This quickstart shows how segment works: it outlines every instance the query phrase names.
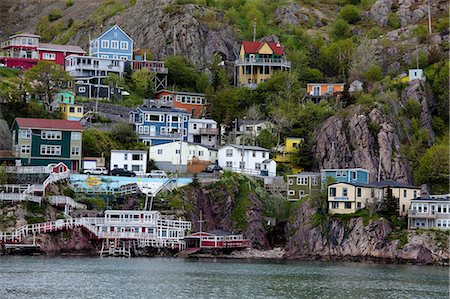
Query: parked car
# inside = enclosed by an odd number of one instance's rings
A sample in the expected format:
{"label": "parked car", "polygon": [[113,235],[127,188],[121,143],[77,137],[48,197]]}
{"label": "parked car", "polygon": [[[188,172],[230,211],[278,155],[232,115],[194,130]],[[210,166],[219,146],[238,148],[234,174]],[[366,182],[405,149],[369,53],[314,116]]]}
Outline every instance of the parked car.
{"label": "parked car", "polygon": [[222,171],[222,167],[218,166],[220,165],[213,164],[209,164],[204,171],[205,172],[209,173],[213,173],[217,172]]}
{"label": "parked car", "polygon": [[137,175],[134,172],[126,170],[122,168],[115,168],[111,171],[111,175],[114,176],[123,176],[130,177],[134,177]]}
{"label": "parked car", "polygon": [[103,167],[96,167],[98,168],[87,169],[83,170],[83,173],[87,174],[102,175],[107,175],[108,173],[107,169]]}
{"label": "parked car", "polygon": [[167,178],[168,176],[165,171],[159,170],[154,170],[150,171],[150,172],[148,176],[150,178]]}

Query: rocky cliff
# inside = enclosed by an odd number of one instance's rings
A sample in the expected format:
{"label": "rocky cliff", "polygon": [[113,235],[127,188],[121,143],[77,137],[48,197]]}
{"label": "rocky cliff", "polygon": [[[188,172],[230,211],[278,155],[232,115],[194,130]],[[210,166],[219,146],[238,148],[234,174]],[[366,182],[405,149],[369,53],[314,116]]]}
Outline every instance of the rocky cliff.
{"label": "rocky cliff", "polygon": [[301,205],[293,222],[289,224],[287,228],[289,237],[286,246],[286,257],[290,258],[309,259],[338,260],[370,260],[402,263],[407,262],[422,264],[448,264],[448,234],[441,232],[404,232],[403,240],[393,238],[391,225],[385,220],[371,220],[365,225],[363,218],[353,218],[345,221],[331,218],[321,226],[313,226],[312,217],[315,211],[308,202]]}
{"label": "rocky cliff", "polygon": [[431,124],[431,110],[434,104],[433,96],[426,93],[426,86],[424,82],[416,80],[409,83],[408,87],[404,90],[400,99],[396,98],[395,94],[389,94],[381,95],[379,100],[373,105],[353,105],[343,112],[327,119],[317,131],[315,145],[313,150],[320,168],[335,168],[360,167],[369,170],[371,179],[375,181],[379,173],[381,179],[389,179],[404,182],[411,182],[412,177],[408,159],[403,155],[401,150],[403,146],[411,143],[411,119],[398,117],[403,113],[407,101],[414,101],[420,108],[419,122],[421,127],[427,130],[429,137],[429,142],[433,142],[434,134]]}

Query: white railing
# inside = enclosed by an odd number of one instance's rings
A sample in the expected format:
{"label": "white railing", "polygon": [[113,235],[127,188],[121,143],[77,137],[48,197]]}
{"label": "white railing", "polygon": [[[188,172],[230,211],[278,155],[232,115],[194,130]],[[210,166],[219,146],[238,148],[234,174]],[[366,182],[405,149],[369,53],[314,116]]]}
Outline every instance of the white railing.
{"label": "white railing", "polygon": [[291,66],[291,62],[284,59],[278,58],[274,59],[268,58],[246,58],[244,59],[239,59],[235,61],[236,66],[237,65],[246,64],[268,64],[277,65],[290,68]]}
{"label": "white railing", "polygon": [[0,193],[0,200],[3,201],[28,201],[35,202],[41,204],[42,200],[42,197],[38,196],[31,195],[24,193]]}
{"label": "white railing", "polygon": [[60,180],[66,179],[70,177],[70,173],[68,170],[67,172],[51,173],[50,174],[48,178],[43,182],[43,190],[50,184],[56,182]]}
{"label": "white railing", "polygon": [[50,168],[52,167],[44,166],[6,166],[6,172],[9,173],[31,174],[43,174],[50,173],[52,169]]}
{"label": "white railing", "polygon": [[265,172],[269,175],[266,175],[270,177],[272,176],[276,176],[276,173],[272,172],[270,172],[267,170],[262,169],[260,170],[244,168],[245,169],[240,168],[230,167],[223,167],[224,170],[228,170],[236,173],[240,173],[252,176],[264,176],[263,173],[264,172]]}
{"label": "white railing", "polygon": [[49,199],[49,203],[53,205],[61,205],[61,204],[70,206],[71,207],[77,209],[85,209],[88,207],[84,204],[82,204],[77,202],[73,199],[71,197],[65,196],[50,196]]}

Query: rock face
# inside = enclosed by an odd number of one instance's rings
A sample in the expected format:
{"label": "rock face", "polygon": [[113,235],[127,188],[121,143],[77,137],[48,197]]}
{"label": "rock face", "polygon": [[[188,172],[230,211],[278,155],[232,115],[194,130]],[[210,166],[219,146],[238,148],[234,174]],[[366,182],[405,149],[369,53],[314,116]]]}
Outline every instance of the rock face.
{"label": "rock face", "polygon": [[369,260],[419,263],[424,264],[439,264],[448,263],[448,236],[442,232],[432,233],[409,233],[408,242],[402,249],[398,240],[390,240],[389,237],[392,230],[388,222],[384,220],[370,220],[366,226],[361,218],[354,218],[345,222],[338,220],[330,220],[322,227],[316,227],[312,225],[311,218],[315,210],[306,202],[300,206],[295,221],[289,224],[288,229],[291,234],[286,245],[286,257],[304,259],[347,260]]}
{"label": "rock face", "polygon": [[312,21],[315,27],[321,27],[325,25],[323,21],[325,19],[325,15],[317,9],[304,7],[300,6],[297,2],[293,2],[277,9],[274,14],[274,18],[277,23],[282,26],[295,25],[301,25],[299,24],[308,25]]}
{"label": "rock face", "polygon": [[[200,231],[200,215],[202,215],[202,231],[215,230],[236,231],[236,224],[233,220],[233,211],[236,206],[236,196],[239,190],[235,189],[230,193],[224,189],[212,190],[204,188],[196,188],[191,192],[184,195],[184,200],[188,200],[192,203],[193,209],[185,217],[192,221],[193,231]],[[263,226],[262,209],[261,202],[254,193],[250,193],[248,197],[250,204],[245,213],[245,229],[242,233],[250,240],[251,247],[257,249],[266,249],[270,248],[266,235],[266,231]]]}
{"label": "rock face", "polygon": [[[346,114],[336,115],[327,119],[317,132],[315,145],[313,151],[320,168],[335,168],[360,167],[369,170],[371,181],[375,181],[378,177],[379,170],[381,179],[387,179],[411,183],[411,176],[408,163],[400,155],[402,143],[409,142],[410,135],[403,136],[404,126],[408,131],[408,124],[402,124],[398,122],[397,117],[393,117],[379,105],[371,110],[364,109],[362,106],[356,105]],[[435,138],[431,122],[431,112],[434,105],[433,96],[425,94],[425,83],[421,81],[410,82],[410,86],[403,93],[400,107],[408,99],[413,99],[419,103],[421,108],[420,119],[420,126],[429,130],[430,146]],[[391,106],[392,113],[398,113],[399,107]]]}
{"label": "rock face", "polygon": [[391,12],[391,9],[393,2],[392,0],[377,0],[372,6],[369,14],[370,16],[378,25],[383,27],[388,25],[388,17]]}

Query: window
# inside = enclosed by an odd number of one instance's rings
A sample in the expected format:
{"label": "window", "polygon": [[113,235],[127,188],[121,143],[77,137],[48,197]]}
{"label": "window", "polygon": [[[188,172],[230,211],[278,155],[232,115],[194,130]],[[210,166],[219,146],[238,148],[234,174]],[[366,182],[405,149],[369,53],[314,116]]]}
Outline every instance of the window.
{"label": "window", "polygon": [[124,50],[128,50],[128,42],[124,41],[121,41],[120,44],[120,49]]}
{"label": "window", "polygon": [[297,185],[308,185],[308,177],[304,177],[300,176],[302,177],[297,177]]}
{"label": "window", "polygon": [[405,197],[406,199],[407,195],[407,190],[404,190],[403,193],[403,197]]}
{"label": "window", "polygon": [[351,209],[351,202],[345,202],[344,204],[344,208],[347,209]]}
{"label": "window", "polygon": [[299,191],[299,196],[302,197],[306,196],[305,195],[304,191],[302,190]]}
{"label": "window", "polygon": [[329,196],[332,197],[336,197],[336,188],[329,188]]}
{"label": "window", "polygon": [[26,139],[30,139],[31,137],[31,130],[29,129],[21,129],[19,130],[20,134],[20,138]]}
{"label": "window", "polygon": [[240,160],[239,167],[241,169],[245,169],[245,162],[241,161]]}
{"label": "window", "polygon": [[111,42],[111,49],[118,49],[118,45],[119,45],[118,41],[114,40],[112,41]]}
{"label": "window", "polygon": [[71,140],[81,140],[81,132],[72,132],[71,135]]}
{"label": "window", "polygon": [[101,43],[101,47],[103,48],[107,48],[105,49],[109,48],[109,41],[107,40],[102,40]]}
{"label": "window", "polygon": [[142,156],[144,155],[140,154],[132,154],[132,160],[137,161],[138,161],[142,160]]}
{"label": "window", "polygon": [[48,140],[61,140],[62,136],[62,132],[60,131],[48,131],[44,130],[42,131],[41,132],[41,139]]}
{"label": "window", "polygon": [[294,190],[290,190],[289,189],[288,194],[291,196],[295,195],[295,191]]}
{"label": "window", "polygon": [[332,94],[333,92],[333,86],[328,86],[327,89],[327,93]]}
{"label": "window", "polygon": [[259,163],[255,163],[255,168],[256,170],[260,170],[261,168],[261,164]]}
{"label": "window", "polygon": [[233,162],[231,161],[226,161],[226,167],[228,168],[232,168],[233,166]]}
{"label": "window", "polygon": [[417,191],[414,191],[413,194],[413,198],[416,198],[417,196]]}
{"label": "window", "polygon": [[179,121],[179,117],[177,116],[171,116],[171,121],[174,122],[178,122]]}
{"label": "window", "polygon": [[231,149],[227,149],[226,152],[226,157],[233,157],[233,150]]}
{"label": "window", "polygon": [[78,90],[78,92],[82,93],[86,92],[86,88],[84,87],[79,87]]}
{"label": "window", "polygon": [[75,156],[79,156],[80,154],[80,147],[71,147],[71,155]]}
{"label": "window", "polygon": [[362,192],[361,188],[357,188],[357,197],[361,197]]}
{"label": "window", "polygon": [[53,53],[43,53],[43,59],[48,60],[54,60],[56,59],[56,55]]}
{"label": "window", "polygon": [[131,170],[137,172],[142,171],[142,165],[132,165],[131,168]]}
{"label": "window", "polygon": [[155,114],[146,114],[145,116],[145,120],[148,121],[162,122],[163,120],[163,115]]}
{"label": "window", "polygon": [[175,152],[176,154],[180,154],[180,150],[178,149],[176,149]]}
{"label": "window", "polygon": [[266,158],[266,153],[264,151],[262,154],[262,158]]}
{"label": "window", "polygon": [[82,107],[77,107],[77,113],[82,113]]}
{"label": "window", "polygon": [[123,60],[128,60],[128,57],[124,56],[120,56],[120,59]]}
{"label": "window", "polygon": [[157,152],[158,155],[162,155],[163,154],[163,150],[162,149],[158,149]]}
{"label": "window", "polygon": [[128,154],[124,154],[124,160],[128,160]]}
{"label": "window", "polygon": [[361,208],[361,202],[357,202],[357,208]]}
{"label": "window", "polygon": [[352,173],[352,178],[353,180],[357,180],[357,173],[358,172],[354,171]]}
{"label": "window", "polygon": [[204,156],[204,152],[203,151],[199,151],[199,156]]}
{"label": "window", "polygon": [[193,124],[193,129],[196,130],[197,128],[197,124]]}
{"label": "window", "polygon": [[256,151],[253,151],[252,154],[253,157],[256,157]]}
{"label": "window", "polygon": [[75,111],[75,107],[71,106],[69,108],[69,113],[74,113]]}
{"label": "window", "polygon": [[343,188],[343,189],[342,193],[343,197],[347,197],[348,195],[348,189],[347,188]]}
{"label": "window", "polygon": [[289,178],[288,180],[288,184],[291,185],[293,185],[293,179]]}
{"label": "window", "polygon": [[123,166],[124,170],[128,170],[128,165],[126,164],[124,164],[124,168]]}
{"label": "window", "polygon": [[313,177],[312,180],[312,184],[314,185],[318,185],[318,177]]}
{"label": "window", "polygon": [[149,126],[143,126],[143,133],[144,135],[148,135],[149,133]]}
{"label": "window", "polygon": [[61,155],[61,146],[57,145],[41,145],[40,148],[40,154],[43,155],[52,155],[57,156]]}
{"label": "window", "polygon": [[332,209],[338,209],[339,207],[339,202],[332,202]]}
{"label": "window", "polygon": [[31,145],[21,145],[21,149],[20,150],[21,154],[30,154],[31,147],[29,146]]}

